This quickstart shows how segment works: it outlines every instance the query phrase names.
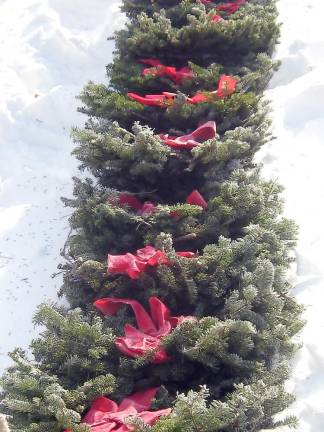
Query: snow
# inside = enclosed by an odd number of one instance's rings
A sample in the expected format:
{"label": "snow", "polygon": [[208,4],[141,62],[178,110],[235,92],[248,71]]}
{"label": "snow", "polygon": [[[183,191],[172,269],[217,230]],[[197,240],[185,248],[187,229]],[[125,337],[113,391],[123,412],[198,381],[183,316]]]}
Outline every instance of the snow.
{"label": "snow", "polygon": [[17,346],[26,347],[37,331],[32,324],[32,317],[37,304],[48,299],[55,300],[57,291],[61,283],[60,277],[50,278],[61,260],[59,253],[67,236],[69,209],[65,209],[60,201],[60,196],[71,196],[72,190],[71,176],[76,172],[77,163],[70,155],[72,148],[69,132],[72,125],[82,125],[86,118],[76,111],[79,102],[74,98],[88,80],[101,81],[105,80],[105,66],[111,59],[113,42],[107,42],[107,37],[123,23],[124,19],[119,12],[118,1],[96,0],[74,0],[69,2],[62,0],[1,0],[0,5],[0,50],[1,54],[0,77],[0,149],[1,153],[0,176],[0,295],[1,313],[0,368],[7,367],[9,360],[5,353]]}
{"label": "snow", "polygon": [[[56,292],[61,282],[60,277],[50,278],[60,260],[59,251],[67,237],[69,209],[62,207],[60,196],[71,196],[71,177],[76,171],[76,162],[70,155],[72,144],[69,137],[70,126],[84,123],[84,117],[76,112],[77,103],[75,96],[89,79],[96,81],[105,81],[105,65],[110,61],[113,44],[105,39],[122,25],[124,19],[119,12],[117,0],[72,0],[0,0],[0,49],[2,62],[0,66],[0,147],[1,153],[0,176],[0,292],[1,312],[0,368],[6,367],[9,361],[5,354],[16,346],[25,346],[36,333],[31,321],[36,305],[47,299],[56,300]],[[264,164],[264,175],[278,179],[285,187],[286,215],[296,220],[300,227],[300,238],[296,253],[297,257],[294,294],[306,307],[307,324],[299,338],[304,346],[295,360],[293,375],[287,386],[298,397],[290,412],[301,418],[298,432],[320,432],[324,423],[324,342],[321,336],[324,331],[324,270],[323,263],[324,227],[324,140],[324,61],[323,0],[280,0],[278,4],[282,23],[282,39],[276,55],[282,60],[282,67],[273,79],[266,96],[272,99],[274,130],[277,139],[263,148],[256,157]]]}
{"label": "snow", "polygon": [[266,95],[272,99],[275,140],[260,151],[257,158],[264,163],[264,174],[272,178],[276,178],[285,186],[286,215],[296,220],[300,228],[299,242],[296,252],[297,259],[294,294],[299,302],[305,305],[306,309],[304,316],[308,322],[299,338],[304,346],[295,360],[292,378],[287,386],[289,390],[296,394],[297,400],[289,412],[300,417],[298,432],[319,432],[323,430],[324,418],[324,340],[322,336],[324,332],[324,224],[324,167],[324,37],[322,19],[324,11],[323,0],[282,0],[278,2],[282,27],[282,39],[276,56],[283,61],[281,69],[274,77]]}

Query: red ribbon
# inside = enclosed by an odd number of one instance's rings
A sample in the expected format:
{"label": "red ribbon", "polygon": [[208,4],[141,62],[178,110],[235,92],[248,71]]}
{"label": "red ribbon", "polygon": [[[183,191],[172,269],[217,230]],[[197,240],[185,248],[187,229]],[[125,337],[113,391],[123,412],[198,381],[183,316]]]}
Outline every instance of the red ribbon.
{"label": "red ribbon", "polygon": [[[149,245],[136,251],[136,255],[129,253],[122,255],[108,255],[108,273],[113,274],[120,273],[127,274],[132,279],[138,279],[143,272],[149,267],[153,267],[159,265],[170,265],[170,262],[164,251],[158,250]],[[182,257],[191,258],[197,256],[192,252],[176,252],[177,255]]]}
{"label": "red ribbon", "polygon": [[137,93],[127,93],[128,97],[144,105],[149,106],[164,107],[168,106],[173,105],[175,96],[176,96],[176,93],[163,92],[162,94],[154,95],[145,95],[144,97],[136,94]]}
{"label": "red ribbon", "polygon": [[194,317],[188,316],[172,317],[169,310],[161,300],[156,297],[149,297],[149,303],[150,313],[148,313],[138,301],[128,299],[112,298],[106,298],[100,299],[94,302],[94,306],[106,316],[110,316],[115,315],[120,308],[125,305],[129,305],[133,310],[136,320],[138,329],[126,323],[124,330],[126,336],[116,338],[115,344],[119,350],[126,355],[134,358],[143,356],[146,353],[154,351],[152,363],[163,363],[171,359],[166,352],[161,346],[161,338],[170,333],[173,329],[186,320],[194,320]]}
{"label": "red ribbon", "polygon": [[152,215],[155,211],[156,207],[152,202],[148,201],[144,202],[144,204],[139,201],[136,197],[130,194],[125,193],[121,193],[118,200],[118,204],[123,205],[127,205],[132,208],[136,210],[139,215],[146,216]]}
{"label": "red ribbon", "polygon": [[230,15],[236,12],[240,7],[246,3],[246,0],[235,0],[234,2],[218,5],[216,7],[217,10],[225,12],[228,15]]}
{"label": "red ribbon", "polygon": [[[185,102],[191,104],[197,104],[212,101],[215,96],[219,99],[223,99],[226,97],[231,95],[235,90],[237,81],[233,77],[222,74],[218,83],[218,88],[216,91],[203,93],[199,92],[191,97],[186,97]],[[163,92],[160,94],[154,95],[150,95],[141,96],[135,93],[127,93],[128,97],[144,105],[150,106],[163,107],[173,106],[177,93]]]}
{"label": "red ribbon", "polygon": [[[240,7],[246,3],[246,0],[235,0],[235,1],[223,4],[217,5],[216,8],[218,11],[222,11],[226,13],[228,15],[230,15],[236,12]],[[198,3],[201,3],[205,5],[209,5],[214,1],[212,0],[197,0]]]}
{"label": "red ribbon", "polygon": [[230,76],[223,74],[223,76],[222,74],[218,83],[218,88],[216,92],[217,97],[221,99],[222,99],[229,96],[234,92],[236,88],[237,80]]}
{"label": "red ribbon", "polygon": [[[103,396],[96,398],[93,402],[90,409],[82,419],[82,423],[90,426],[91,432],[128,432],[132,430],[132,426],[125,423],[126,419],[133,416],[141,419],[146,424],[151,426],[154,425],[159,418],[170,414],[171,408],[154,411],[148,411],[159,388],[155,388],[150,388],[133,394],[125,398],[119,405],[115,402]],[[71,430],[65,430],[65,432],[71,432]]]}
{"label": "red ribbon", "polygon": [[216,23],[224,20],[223,19],[220,15],[219,15],[215,14],[211,16],[211,21]]}
{"label": "red ribbon", "polygon": [[187,198],[186,201],[188,204],[195,205],[202,207],[205,211],[208,207],[208,204],[198,190],[194,190]]}
{"label": "red ribbon", "polygon": [[190,68],[186,67],[182,67],[182,68],[178,70],[174,67],[168,66],[163,65],[159,60],[151,59],[142,59],[138,62],[153,66],[149,68],[145,68],[142,72],[142,75],[147,76],[160,76],[158,77],[166,76],[172,80],[177,84],[180,85],[184,80],[193,78],[193,73]]}
{"label": "red ribbon", "polygon": [[175,136],[170,136],[167,134],[161,134],[160,137],[164,142],[164,143],[173,148],[178,149],[191,149],[198,146],[205,141],[214,138],[216,135],[216,123],[213,121],[208,121],[200,126],[195,130],[189,134],[177,137]]}
{"label": "red ribbon", "polygon": [[[123,205],[127,205],[132,208],[139,211],[137,212],[144,216],[153,214],[156,210],[156,206],[152,203],[148,201],[143,204],[135,197],[133,195],[125,193],[121,193],[119,196],[119,204]],[[200,193],[196,189],[186,198],[186,203],[199,206],[205,209],[209,206]]]}

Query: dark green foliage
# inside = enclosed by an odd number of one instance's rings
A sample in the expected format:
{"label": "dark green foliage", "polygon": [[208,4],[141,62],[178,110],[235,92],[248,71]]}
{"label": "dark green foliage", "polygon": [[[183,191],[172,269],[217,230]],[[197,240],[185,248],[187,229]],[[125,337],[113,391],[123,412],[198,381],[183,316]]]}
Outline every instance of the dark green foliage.
{"label": "dark green foliage", "polygon": [[272,429],[283,425],[296,426],[296,418],[290,417],[282,421],[275,422],[272,417],[291,403],[293,398],[285,393],[282,383],[287,377],[287,368],[282,366],[262,375],[262,380],[259,376],[247,383],[237,385],[232,393],[223,401],[214,401],[210,404],[206,403],[209,397],[209,392],[204,387],[198,392],[190,391],[187,396],[179,395],[172,415],[163,419],[151,429],[155,432],[174,432],[178,431],[193,432],[197,431],[206,432],[249,432],[267,429]]}
{"label": "dark green foliage", "polygon": [[[94,398],[100,394],[112,394],[116,386],[116,380],[113,376],[117,374],[119,357],[114,344],[115,334],[99,317],[92,314],[86,317],[77,309],[69,312],[44,304],[39,307],[34,319],[35,323],[45,328],[40,337],[32,342],[31,348],[34,359],[33,363],[27,360],[26,354],[18,350],[11,355],[16,364],[3,377],[1,382],[4,397],[3,404],[7,413],[15,412],[12,424],[13,430],[22,430],[30,432],[59,431],[64,427],[70,427],[80,421],[80,415]],[[79,432],[85,429],[74,429]],[[132,381],[128,385],[131,389]]]}
{"label": "dark green foliage", "polygon": [[[118,402],[133,392],[153,386],[161,386],[151,409],[173,407],[172,413],[152,426],[152,432],[255,432],[284,425],[295,426],[296,418],[276,422],[273,417],[291,404],[292,396],[285,392],[283,384],[288,375],[287,362],[298,349],[291,339],[302,327],[301,308],[291,296],[286,273],[292,258],[291,252],[296,240],[296,225],[282,216],[281,188],[276,182],[263,180],[253,160],[254,153],[272,137],[269,131],[268,104],[261,95],[278,64],[270,58],[279,34],[275,0],[250,0],[234,14],[217,23],[210,22],[213,9],[221,0],[205,6],[194,0],[124,0],[122,8],[129,18],[128,27],[116,34],[116,49],[114,63],[107,66],[109,85],[89,82],[80,96],[83,106],[79,109],[90,116],[84,128],[71,131],[76,145],[74,154],[91,178],[74,178],[74,197],[62,199],[73,211],[70,221],[71,233],[62,252],[65,261],[60,265],[64,281],[59,293],[69,301],[69,309],[41,304],[35,315],[35,323],[42,326],[42,334],[31,343],[31,356],[18,349],[11,355],[15,363],[2,377],[2,411],[10,416],[12,432],[61,432],[65,427],[77,432],[87,432],[87,426],[79,423],[83,414],[97,396],[106,395]],[[130,358],[119,352],[115,345],[115,337],[123,335],[125,323],[137,326],[130,308],[124,307],[113,317],[99,316],[92,306],[93,300],[109,296],[136,299],[147,309],[150,296],[157,296],[168,306],[173,316],[188,315],[196,317],[183,322],[160,342],[171,358],[168,363],[152,364],[152,351],[140,358]],[[147,268],[136,281],[125,275],[107,274],[107,255],[133,253],[146,245],[153,245],[167,254],[170,264]],[[190,150],[175,150],[164,144],[158,134],[182,135],[193,131],[199,123],[209,120],[217,121],[217,136]],[[143,76],[139,59],[156,57],[164,64],[179,68],[189,65],[194,77],[177,84],[164,77]],[[185,95],[214,91],[222,74],[235,76],[238,81],[237,89],[231,96],[196,105],[187,105]],[[131,100],[125,93],[158,94],[165,91],[178,93],[175,104],[166,108],[144,106]],[[124,192],[156,205],[155,213],[142,215],[130,207],[119,205],[119,195]],[[208,202],[208,209],[186,203],[186,197],[197,189]],[[175,251],[196,251],[195,258],[178,257]],[[139,421],[131,419],[136,431],[147,432],[148,428]]]}
{"label": "dark green foliage", "polygon": [[117,33],[117,47],[120,52],[134,58],[145,58],[157,55],[162,62],[169,62],[173,61],[180,62],[184,59],[206,66],[216,61],[226,65],[239,64],[243,65],[246,56],[260,52],[271,53],[280,33],[276,22],[277,14],[273,1],[266,4],[248,2],[240,11],[221,22],[215,24],[210,21],[210,17],[203,5],[199,5],[195,2],[182,2],[178,7],[184,11],[182,15],[185,19],[179,24],[177,17],[175,25],[167,10],[162,9],[150,16],[145,13],[138,14],[135,22],[128,25],[127,29]]}
{"label": "dark green foliage", "polygon": [[[224,1],[220,0],[215,0],[209,5],[203,5],[197,1],[185,0],[152,0],[148,1],[144,0],[124,0],[121,9],[131,20],[136,22],[137,17],[141,12],[145,12],[147,15],[152,16],[154,12],[159,13],[161,8],[166,11],[167,16],[172,18],[173,21],[182,22],[186,19],[188,13],[199,10],[205,10],[210,13],[218,4],[224,4]],[[250,0],[249,4],[263,5],[268,7],[272,7],[272,11],[275,13],[275,0]],[[246,14],[243,8],[238,13],[243,12],[243,16]],[[221,15],[226,18],[226,14],[220,12]]]}
{"label": "dark green foliage", "polygon": [[[268,121],[264,121],[260,128],[254,128],[254,122],[261,122],[264,118],[265,113],[257,113],[255,117],[250,118],[248,127],[239,127],[232,131],[226,132],[222,139],[215,138],[198,147],[191,151],[175,151],[164,145],[158,136],[153,134],[151,129],[135,124],[133,128],[134,133],[128,132],[114,124],[109,128],[108,132],[100,132],[74,130],[73,135],[79,145],[74,153],[82,163],[82,168],[88,167],[94,176],[99,178],[100,183],[104,186],[134,193],[139,193],[140,198],[161,202],[166,201],[173,204],[184,202],[184,198],[195,188],[200,188],[202,192],[212,190],[215,194],[219,182],[227,178],[231,172],[244,164],[251,164],[251,157],[253,153],[265,140],[268,135],[267,130]],[[86,188],[81,194],[89,193]]]}
{"label": "dark green foliage", "polygon": [[214,63],[205,68],[188,61],[188,65],[194,72],[194,79],[186,79],[179,87],[169,79],[165,77],[158,77],[142,76],[141,72],[143,65],[135,64],[130,68],[122,58],[116,58],[114,64],[108,67],[108,73],[114,78],[114,88],[121,92],[127,92],[131,83],[132,92],[142,92],[144,88],[147,93],[154,93],[160,90],[162,86],[166,87],[171,90],[176,90],[179,88],[184,94],[193,94],[194,92],[203,88],[207,90],[214,90],[221,73],[227,73],[240,78],[241,88],[246,91],[259,91],[263,89],[272,75],[272,70],[277,67],[277,62],[273,62],[267,54],[263,53],[246,60],[245,65],[235,65],[225,68],[222,64]]}
{"label": "dark green foliage", "polygon": [[39,307],[33,321],[39,325],[45,326],[45,330],[40,337],[32,342],[31,346],[36,360],[46,372],[54,373],[60,377],[62,383],[70,388],[83,381],[94,378],[99,374],[104,374],[110,371],[107,365],[112,359],[109,352],[114,351],[114,335],[112,331],[106,329],[101,319],[97,316],[88,316],[86,320],[79,310],[75,309],[68,313],[58,310],[48,305],[44,304]]}
{"label": "dark green foliage", "polygon": [[[191,1],[186,1],[179,4],[175,16],[180,17],[180,8],[186,21],[180,25],[162,9],[151,17],[143,13],[125,30],[119,32],[116,37],[117,51],[114,63],[107,68],[111,86],[89,83],[79,97],[84,104],[80,111],[106,121],[99,124],[89,121],[87,129],[97,132],[106,132],[110,121],[118,121],[121,127],[130,129],[134,121],[150,125],[156,133],[176,130],[184,133],[203,120],[212,119],[217,122],[218,133],[222,136],[225,132],[236,127],[250,127],[260,134],[264,117],[259,115],[265,110],[260,104],[257,94],[264,89],[277,65],[268,56],[272,51],[278,36],[278,28],[275,20],[277,15],[273,2],[252,2],[222,23],[211,23],[204,6]],[[165,78],[141,77],[142,66],[136,63],[140,58],[157,57],[162,63],[179,67],[189,64],[194,72],[194,78],[183,82],[180,86]],[[239,79],[239,91],[230,98],[209,103],[194,105],[184,104],[183,94],[192,95],[197,91],[211,91],[216,89],[217,81],[222,73],[236,75]],[[149,93],[159,93],[163,91],[179,92],[178,102],[172,107],[165,109],[144,106],[129,99],[124,93],[129,92],[138,92],[143,95]],[[266,137],[262,136],[259,146]],[[253,153],[258,148],[252,148]]]}
{"label": "dark green foliage", "polygon": [[[219,100],[208,103],[203,103],[196,105],[186,104],[182,93],[179,93],[178,101],[172,106],[166,109],[151,107],[144,107],[140,103],[132,101],[126,96],[106,89],[104,85],[97,85],[90,83],[85,88],[80,98],[88,107],[81,110],[91,116],[95,116],[116,121],[124,128],[130,128],[135,121],[144,123],[149,122],[157,134],[174,129],[178,131],[185,131],[189,121],[193,124],[197,125],[201,119],[215,119],[218,126],[218,132],[222,134],[228,129],[232,129],[243,124],[245,127],[250,125],[250,119],[256,116],[258,107],[260,107],[259,99],[253,92],[237,93],[227,100]],[[260,128],[260,122],[252,125],[256,128]],[[92,125],[88,124],[90,130]],[[98,129],[97,124],[94,129]]]}
{"label": "dark green foliage", "polygon": [[[220,235],[232,238],[242,237],[250,223],[259,224],[264,227],[274,227],[280,236],[282,234],[279,228],[286,222],[279,217],[282,205],[280,196],[281,188],[274,181],[261,181],[257,170],[247,172],[241,169],[234,172],[227,181],[213,183],[212,189],[209,184],[208,190],[201,189],[203,194],[209,199],[209,208],[204,211],[201,207],[185,204],[186,197],[193,189],[183,187],[177,191],[170,186],[168,190],[171,196],[178,197],[178,203],[171,203],[164,194],[164,190],[147,193],[143,192],[138,195],[142,201],[149,199],[160,203],[155,213],[148,216],[140,216],[132,209],[128,207],[120,207],[114,200],[118,192],[111,189],[96,188],[90,180],[82,182],[76,179],[75,188],[75,200],[64,200],[67,205],[77,208],[71,218],[71,224],[75,232],[70,238],[68,243],[71,255],[85,260],[98,258],[105,259],[108,252],[112,254],[118,254],[139,249],[144,243],[155,244],[161,232],[172,235],[178,249],[186,247],[195,250],[200,250],[208,243],[217,242]],[[295,240],[295,229],[291,221],[285,224],[285,239]],[[187,235],[191,235],[190,241],[185,239]],[[172,212],[176,212],[176,217],[172,217]]]}

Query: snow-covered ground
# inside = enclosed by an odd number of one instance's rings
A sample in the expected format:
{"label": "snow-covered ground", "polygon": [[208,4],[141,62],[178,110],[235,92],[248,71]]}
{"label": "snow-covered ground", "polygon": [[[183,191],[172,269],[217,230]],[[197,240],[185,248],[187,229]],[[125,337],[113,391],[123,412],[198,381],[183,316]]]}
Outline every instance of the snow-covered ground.
{"label": "snow-covered ground", "polygon": [[62,195],[71,196],[71,176],[75,173],[77,163],[70,155],[72,144],[69,138],[69,132],[72,125],[82,125],[86,118],[76,112],[78,101],[74,98],[88,80],[103,81],[105,77],[105,66],[110,60],[114,43],[106,40],[123,20],[119,12],[117,0],[0,0],[0,193],[0,370],[8,363],[7,352],[17,346],[26,346],[35,333],[31,319],[37,304],[49,298],[55,299],[57,289],[61,281],[59,277],[53,279],[49,276],[54,273],[60,260],[59,252],[67,236],[69,209],[64,209],[59,199]]}
{"label": "snow-covered ground", "polygon": [[286,215],[296,220],[300,227],[300,233],[297,251],[297,270],[295,294],[299,302],[305,304],[307,324],[300,337],[303,347],[296,360],[292,379],[288,386],[298,397],[291,411],[300,418],[299,432],[322,432],[324,428],[324,248],[324,68],[324,38],[323,23],[324,5],[322,0],[279,0],[278,4],[282,23],[282,39],[276,55],[282,60],[282,67],[273,80],[267,95],[272,99],[274,130],[277,140],[262,149],[257,157],[264,162],[264,174],[278,179],[285,187]]}
{"label": "snow-covered ground", "polygon": [[[76,169],[76,163],[69,155],[72,147],[69,137],[70,125],[82,124],[84,117],[76,113],[77,102],[74,98],[87,80],[104,81],[105,63],[110,60],[113,45],[105,39],[124,21],[118,11],[118,0],[0,0],[0,92],[0,155],[0,300],[1,304],[0,369],[9,363],[4,353],[16,346],[26,346],[35,333],[31,318],[37,304],[47,298],[55,299],[60,278],[50,279],[60,261],[59,252],[67,235],[69,210],[62,207],[59,197],[71,195],[71,177]],[[295,362],[294,373],[288,387],[297,394],[297,401],[291,411],[301,418],[299,432],[322,432],[324,422],[324,317],[324,224],[324,98],[324,43],[323,20],[324,6],[321,0],[279,0],[282,28],[282,40],[276,55],[284,61],[282,67],[273,80],[267,96],[273,100],[274,131],[278,139],[265,147],[257,156],[264,164],[264,174],[278,179],[285,186],[286,214],[296,220],[300,226],[300,239],[297,251],[297,271],[295,295],[307,308],[305,315],[308,322],[301,336],[304,346]]]}

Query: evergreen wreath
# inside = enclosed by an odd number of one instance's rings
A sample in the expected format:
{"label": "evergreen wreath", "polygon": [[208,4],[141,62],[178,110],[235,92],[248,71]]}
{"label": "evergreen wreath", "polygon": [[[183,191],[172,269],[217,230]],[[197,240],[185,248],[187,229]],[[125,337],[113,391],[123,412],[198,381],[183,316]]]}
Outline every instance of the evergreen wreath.
{"label": "evergreen wreath", "polygon": [[127,27],[115,34],[116,49],[113,63],[107,67],[109,85],[89,83],[80,94],[81,111],[89,116],[84,128],[71,131],[76,145],[74,154],[91,178],[74,178],[74,199],[62,199],[74,212],[70,219],[71,233],[62,252],[65,259],[61,266],[64,282],[59,294],[68,300],[69,307],[41,304],[33,319],[43,330],[30,346],[32,357],[19,348],[10,354],[15,363],[2,377],[2,412],[8,416],[12,432],[110,431],[167,432],[253,432],[297,423],[294,417],[278,420],[275,416],[288,406],[294,398],[284,390],[284,382],[289,373],[289,361],[297,348],[291,338],[302,328],[301,308],[291,296],[286,274],[296,240],[296,225],[282,216],[281,188],[276,182],[263,180],[253,158],[255,152],[272,138],[269,132],[269,106],[262,94],[278,64],[270,59],[279,36],[275,0],[124,0],[122,7],[128,18]]}

